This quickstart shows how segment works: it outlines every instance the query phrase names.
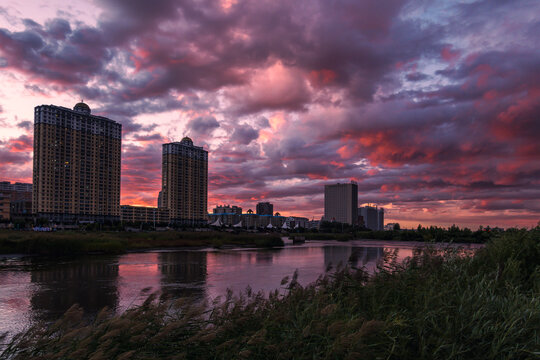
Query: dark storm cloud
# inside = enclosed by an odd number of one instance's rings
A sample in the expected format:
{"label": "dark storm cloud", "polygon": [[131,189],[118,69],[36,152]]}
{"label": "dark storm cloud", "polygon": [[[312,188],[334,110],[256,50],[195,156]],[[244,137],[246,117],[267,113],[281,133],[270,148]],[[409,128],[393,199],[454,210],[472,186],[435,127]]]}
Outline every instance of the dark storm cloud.
{"label": "dark storm cloud", "polygon": [[429,78],[428,75],[419,72],[415,72],[413,73],[409,73],[406,75],[406,79],[410,81],[420,81]]}
{"label": "dark storm cloud", "polygon": [[219,1],[187,1],[99,0],[104,10],[95,28],[56,17],[41,25],[31,19],[24,20],[25,31],[0,30],[0,66],[27,74],[29,91],[46,93],[50,86],[75,92],[102,105],[92,111],[122,122],[124,134],[137,143],[125,149],[125,186],[135,200],[137,189],[152,199],[151,192],[159,188],[160,143],[165,140],[154,131],[156,125],[134,120],[138,115],[180,111],[189,113],[185,131],[199,143],[208,142],[212,134],[220,138],[211,144],[210,187],[215,199],[233,199],[246,202],[261,198],[297,202],[292,209],[310,211],[320,204],[323,184],[353,179],[359,182],[361,201],[394,205],[404,212],[450,211],[451,207],[477,212],[511,210],[536,213],[533,201],[538,200],[540,141],[540,53],[535,45],[540,22],[529,15],[540,9],[535,1],[502,2],[482,1],[443,4],[418,1],[237,1],[224,8]]}
{"label": "dark storm cloud", "polygon": [[[59,83],[82,84],[96,76],[104,78],[110,76],[105,68],[118,52],[126,54],[131,64],[139,70],[135,77],[117,73],[120,89],[116,96],[124,101],[132,101],[150,96],[163,96],[171,89],[186,90],[191,88],[209,90],[214,90],[224,86],[249,84],[250,69],[262,68],[279,59],[287,67],[294,66],[311,74],[310,80],[314,86],[340,85],[348,87],[352,95],[370,100],[377,84],[391,65],[418,55],[430,47],[428,36],[407,24],[396,24],[396,16],[403,4],[402,0],[389,2],[383,7],[354,2],[344,2],[340,4],[305,2],[292,3],[286,1],[255,3],[241,1],[225,13],[218,2],[192,2],[160,1],[156,3],[113,1],[102,3],[110,10],[101,19],[97,28],[79,26],[73,29],[65,19],[51,19],[44,28],[37,24],[27,25],[27,31],[13,33],[3,30],[0,44],[9,66],[44,77]],[[260,111],[267,108],[300,109],[311,100],[309,91],[297,85],[303,83],[292,77],[289,82],[297,90],[282,91],[272,96],[243,99],[241,93],[230,95],[241,113]],[[411,45],[411,39],[413,44],[423,40],[423,49]],[[157,28],[162,22],[170,22],[169,27]],[[402,36],[404,30],[411,34],[409,39]]]}
{"label": "dark storm cloud", "polygon": [[17,123],[17,127],[24,129],[29,130],[33,128],[33,122],[26,120],[27,121],[22,121]]}
{"label": "dark storm cloud", "polygon": [[55,39],[60,40],[64,40],[72,31],[70,23],[66,19],[57,18],[51,20],[46,23],[46,31],[48,35]]}
{"label": "dark storm cloud", "polygon": [[258,138],[259,135],[257,130],[248,125],[242,125],[237,127],[236,127],[231,137],[231,140],[240,144],[247,145],[252,141]]}
{"label": "dark storm cloud", "polygon": [[266,128],[270,126],[268,119],[264,117],[260,117],[256,119],[256,124],[258,128]]}
{"label": "dark storm cloud", "polygon": [[91,28],[81,28],[73,32],[66,41],[56,40],[48,33],[31,29],[19,32],[12,32],[0,28],[0,49],[6,61],[6,67],[14,68],[32,76],[39,77],[38,83],[49,81],[63,85],[86,84],[91,77],[100,73],[108,61],[112,59],[112,51],[99,46],[102,35],[98,30]]}
{"label": "dark storm cloud", "polygon": [[188,122],[186,126],[189,134],[193,136],[199,137],[203,137],[211,135],[214,130],[220,126],[219,122],[212,116],[202,116],[204,117],[199,117],[192,119]]}
{"label": "dark storm cloud", "polygon": [[133,138],[134,140],[139,141],[155,141],[164,142],[164,140],[161,134],[155,133],[153,134],[146,135],[142,135],[136,134]]}
{"label": "dark storm cloud", "polygon": [[25,163],[31,160],[31,158],[30,154],[21,152],[14,152],[7,148],[4,148],[0,149],[0,162],[3,166],[9,164],[13,164],[21,166]]}
{"label": "dark storm cloud", "polygon": [[0,172],[3,174],[9,174],[13,173],[13,169],[18,169],[17,172],[24,168],[25,164],[29,163],[32,159],[33,138],[26,134],[24,134],[14,138],[10,138],[5,141],[0,141]]}

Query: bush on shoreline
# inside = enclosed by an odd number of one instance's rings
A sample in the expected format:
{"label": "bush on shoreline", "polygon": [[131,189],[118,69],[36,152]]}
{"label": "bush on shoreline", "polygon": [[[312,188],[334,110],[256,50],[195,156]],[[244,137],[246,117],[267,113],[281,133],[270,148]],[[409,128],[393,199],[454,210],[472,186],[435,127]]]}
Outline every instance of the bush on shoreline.
{"label": "bush on shoreline", "polygon": [[[298,235],[304,236],[306,240],[333,240],[344,241],[356,239],[382,240],[385,241],[404,241],[458,243],[485,243],[491,239],[506,234],[513,234],[528,230],[524,229],[511,228],[504,230],[499,228],[481,227],[474,231],[467,228],[460,228],[454,225],[448,228],[444,228],[435,226],[423,227],[419,225],[417,229],[398,229],[382,231],[374,231],[364,228],[352,227],[348,225],[342,228],[339,223],[323,223],[325,226],[321,225],[321,229],[317,232],[305,232]],[[332,227],[327,226],[331,224]]]}
{"label": "bush on shoreline", "polygon": [[35,358],[48,359],[229,359],[233,358],[258,359],[476,359],[537,359],[540,349],[540,229],[503,235],[491,241],[472,258],[452,248],[441,251],[428,248],[415,252],[415,256],[402,264],[392,260],[371,277],[361,269],[344,269],[322,276],[313,284],[303,287],[296,282],[296,276],[281,282],[288,289],[284,296],[275,291],[266,297],[248,290],[236,299],[230,292],[223,302],[211,307],[190,306],[179,300],[174,303],[150,297],[144,305],[116,317],[105,310],[90,322],[82,320],[82,311],[74,306],[53,326],[38,325],[26,332],[17,335],[0,357],[19,359]]}

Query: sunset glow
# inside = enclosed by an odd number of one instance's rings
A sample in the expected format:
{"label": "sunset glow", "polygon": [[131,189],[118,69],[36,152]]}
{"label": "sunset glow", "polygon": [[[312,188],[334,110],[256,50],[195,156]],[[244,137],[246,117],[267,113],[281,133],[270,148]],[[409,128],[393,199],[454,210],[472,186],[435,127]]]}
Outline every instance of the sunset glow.
{"label": "sunset glow", "polygon": [[224,203],[254,209],[258,200],[270,201],[281,214],[320,218],[323,213],[324,184],[357,180],[360,202],[386,207],[385,222],[400,222],[404,228],[421,225],[498,226],[534,226],[540,219],[540,51],[538,45],[540,2],[448,1],[282,1],[225,0],[189,1],[102,0],[65,2],[38,0],[32,2],[7,0],[0,7],[0,181],[32,182],[33,106],[49,103],[70,108],[83,98],[95,114],[112,118],[123,125],[121,204],[156,206],[161,184],[161,144],[188,136],[209,151],[209,209]]}

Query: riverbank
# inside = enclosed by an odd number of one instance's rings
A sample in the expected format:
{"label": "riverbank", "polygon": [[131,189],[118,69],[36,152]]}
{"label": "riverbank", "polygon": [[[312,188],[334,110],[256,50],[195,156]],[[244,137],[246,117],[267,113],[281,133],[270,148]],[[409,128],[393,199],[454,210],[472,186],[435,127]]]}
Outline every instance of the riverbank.
{"label": "riverbank", "polygon": [[105,253],[114,254],[123,253],[128,251],[158,248],[207,247],[239,246],[256,247],[263,247],[284,246],[279,234],[233,233],[212,231],[204,232],[167,231],[163,232],[140,232],[136,233],[124,232],[77,232],[73,231],[47,232],[0,231],[0,254],[16,254],[61,255],[95,253]]}
{"label": "riverbank", "polygon": [[[132,251],[161,248],[214,247],[232,246],[265,247],[283,246],[280,233],[236,233],[221,231],[159,231],[137,232],[115,231],[69,231],[43,232],[0,230],[0,254],[68,255],[72,254],[101,253],[116,254]],[[465,228],[461,229],[454,226],[447,229],[435,227],[425,228],[420,227],[415,230],[327,232],[312,232],[290,233],[290,239],[298,238],[304,240],[331,240],[344,241],[364,239],[369,240],[430,242],[445,243],[477,243],[482,244],[497,236],[514,234],[524,230],[514,229],[480,229],[473,231]]]}
{"label": "riverbank", "polygon": [[182,300],[172,303],[152,297],[143,305],[116,317],[105,310],[91,321],[85,320],[80,309],[74,307],[52,326],[39,325],[16,337],[0,357],[18,359],[36,358],[59,359],[67,358],[170,359],[292,359],[377,359],[428,359],[437,358],[474,359],[478,358],[523,359],[537,359],[540,349],[540,229],[494,238],[472,258],[450,248],[443,252],[428,248],[418,252],[406,263],[392,262],[373,277],[360,270],[348,269],[327,275],[311,285],[302,288],[293,278],[284,279],[282,286],[289,289],[285,295],[273,293],[266,297],[246,291],[240,298],[233,298],[230,293],[223,302],[214,307],[190,307]]}
{"label": "riverbank", "polygon": [[344,241],[364,239],[390,241],[452,243],[459,243],[466,244],[471,243],[482,244],[487,242],[492,238],[506,234],[514,234],[523,230],[513,228],[505,230],[485,228],[474,231],[465,228],[461,229],[457,227],[443,228],[436,227],[424,228],[420,227],[417,229],[392,230],[380,231],[370,231],[327,232],[329,231],[310,232],[291,234],[291,237],[296,236],[305,238],[305,240],[331,240]]}

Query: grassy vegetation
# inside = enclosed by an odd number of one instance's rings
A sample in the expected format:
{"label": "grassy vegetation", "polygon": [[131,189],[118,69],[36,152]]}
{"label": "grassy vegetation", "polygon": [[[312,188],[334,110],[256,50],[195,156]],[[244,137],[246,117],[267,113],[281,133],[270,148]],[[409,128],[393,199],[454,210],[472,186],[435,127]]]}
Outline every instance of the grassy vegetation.
{"label": "grassy vegetation", "polygon": [[180,232],[176,231],[160,232],[142,232],[138,233],[120,232],[72,232],[68,231],[56,232],[28,232],[0,231],[0,254],[16,253],[33,254],[75,254],[96,252],[107,253],[120,253],[130,250],[136,250],[152,248],[165,248],[207,246],[218,247],[227,245],[263,247],[282,246],[283,243],[279,235],[269,234],[235,234],[224,232]]}
{"label": "grassy vegetation", "polygon": [[84,321],[82,311],[75,306],[53,325],[39,325],[15,337],[0,357],[18,359],[327,359],[534,359],[540,357],[540,227],[533,231],[504,234],[490,242],[473,257],[467,257],[454,249],[439,251],[427,248],[405,263],[398,263],[392,253],[388,254],[389,265],[382,267],[377,275],[370,276],[360,269],[345,269],[322,277],[314,284],[304,287],[297,284],[295,275],[281,283],[289,289],[284,296],[275,292],[266,297],[246,291],[241,297],[234,297],[229,293],[224,301],[210,308],[189,306],[180,300],[175,303],[149,298],[146,304],[115,317],[105,310],[92,321]]}
{"label": "grassy vegetation", "polygon": [[480,228],[474,231],[467,228],[460,228],[454,225],[448,228],[436,227],[438,226],[424,227],[419,226],[417,229],[411,230],[375,231],[358,231],[354,233],[355,238],[373,239],[380,240],[414,241],[427,242],[443,242],[466,243],[485,243],[494,237],[507,233],[512,234],[520,231],[519,229],[511,228],[506,230],[486,228]]}
{"label": "grassy vegetation", "polygon": [[393,241],[443,242],[464,243],[485,243],[491,239],[506,234],[520,233],[521,229],[511,228],[505,230],[497,228],[494,229],[481,227],[474,231],[467,228],[460,228],[454,225],[448,228],[444,228],[435,226],[425,227],[420,226],[416,229],[381,231],[373,231],[346,224],[326,222],[322,222],[319,232],[309,232],[297,235],[304,236],[306,240],[332,240],[345,241],[355,239],[363,239]]}

